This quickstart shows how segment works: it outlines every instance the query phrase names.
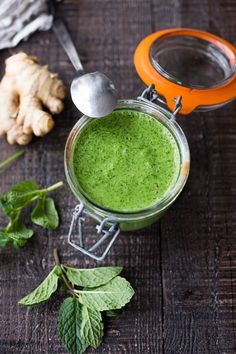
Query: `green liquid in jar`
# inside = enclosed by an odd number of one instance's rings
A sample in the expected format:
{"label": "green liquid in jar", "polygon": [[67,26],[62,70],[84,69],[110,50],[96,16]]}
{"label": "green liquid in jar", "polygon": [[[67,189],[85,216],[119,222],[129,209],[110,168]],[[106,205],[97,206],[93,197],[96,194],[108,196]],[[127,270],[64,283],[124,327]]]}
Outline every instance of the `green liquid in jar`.
{"label": "green liquid in jar", "polygon": [[122,212],[129,211],[138,211],[149,207],[161,200],[176,182],[179,174],[180,166],[180,154],[176,140],[167,128],[160,122],[148,114],[129,109],[115,111],[106,117],[92,120],[81,132],[76,139],[73,154],[73,170],[78,183],[90,201],[104,208]]}

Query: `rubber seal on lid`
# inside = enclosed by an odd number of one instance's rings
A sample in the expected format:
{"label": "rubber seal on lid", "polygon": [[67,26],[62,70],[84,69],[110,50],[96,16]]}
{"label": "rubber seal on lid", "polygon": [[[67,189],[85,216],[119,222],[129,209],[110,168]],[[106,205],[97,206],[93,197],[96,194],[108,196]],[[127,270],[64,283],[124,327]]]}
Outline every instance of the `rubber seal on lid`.
{"label": "rubber seal on lid", "polygon": [[228,42],[217,36],[207,32],[191,29],[178,29],[173,29],[163,30],[152,34],[142,40],[136,49],[134,57],[134,61],[137,72],[146,85],[154,83],[159,94],[164,96],[170,109],[173,110],[175,104],[173,99],[182,95],[182,105],[181,114],[190,114],[194,109],[203,110],[214,109],[227,103],[236,97],[236,49]]}

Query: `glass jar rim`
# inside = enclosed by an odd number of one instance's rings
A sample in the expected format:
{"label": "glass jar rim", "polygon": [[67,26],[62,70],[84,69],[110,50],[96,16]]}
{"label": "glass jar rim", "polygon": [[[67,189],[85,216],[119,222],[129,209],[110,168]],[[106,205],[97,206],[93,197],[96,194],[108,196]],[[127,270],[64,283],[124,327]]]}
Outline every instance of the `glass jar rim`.
{"label": "glass jar rim", "polygon": [[120,220],[134,220],[138,219],[139,220],[148,216],[151,216],[164,210],[176,199],[182,190],[187,180],[190,167],[190,155],[188,143],[184,133],[176,121],[171,119],[171,113],[160,106],[152,103],[129,99],[127,100],[119,100],[115,110],[124,109],[131,109],[140,111],[149,114],[161,122],[166,126],[177,141],[181,158],[180,171],[177,181],[170,189],[163,198],[156,203],[147,208],[136,211],[118,211],[105,208],[98,205],[93,202],[87,197],[78,183],[73,173],[72,163],[73,149],[75,142],[82,129],[94,119],[86,116],[82,116],[72,129],[68,137],[65,148],[64,161],[66,177],[70,188],[78,200],[84,204],[89,209],[93,209],[98,215]]}
{"label": "glass jar rim", "polygon": [[[236,55],[231,49],[222,43],[217,45],[217,42],[215,43],[206,38],[201,38],[188,34],[177,33],[173,32],[159,38],[152,43],[150,50],[150,58],[154,68],[163,76],[167,78],[168,80],[186,88],[197,89],[212,89],[223,85],[229,81],[232,78],[236,71]],[[167,59],[176,56],[182,55],[179,61],[183,64],[183,57],[185,57],[185,65],[186,63],[186,57],[189,52],[192,53],[191,60],[196,60],[197,55],[201,54],[200,68],[204,58],[205,62],[209,61],[208,65],[210,66],[215,65],[211,73],[215,75],[210,79],[214,81],[208,83],[206,72],[209,68],[203,67],[204,71],[203,75],[202,82],[196,83],[191,81],[187,81],[187,78],[178,76],[177,69],[179,68],[173,67],[174,73],[165,67]],[[189,67],[194,68],[197,64],[188,66],[184,65],[185,75]],[[216,68],[221,69],[221,76],[224,75],[224,77],[217,77]],[[165,61],[159,59],[166,53]],[[201,72],[200,71],[197,76],[198,79]]]}

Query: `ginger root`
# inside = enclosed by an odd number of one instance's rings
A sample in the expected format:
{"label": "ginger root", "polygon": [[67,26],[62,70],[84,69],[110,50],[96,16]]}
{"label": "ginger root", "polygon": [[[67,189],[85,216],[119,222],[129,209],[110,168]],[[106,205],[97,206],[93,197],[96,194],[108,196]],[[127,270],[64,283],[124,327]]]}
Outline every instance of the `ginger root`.
{"label": "ginger root", "polygon": [[11,144],[17,143],[21,145],[25,145],[29,143],[34,133],[37,136],[43,136],[52,130],[54,123],[51,115],[43,110],[43,106],[47,107],[52,114],[60,113],[63,109],[63,100],[65,96],[65,87],[62,81],[58,79],[57,74],[53,74],[48,71],[48,67],[39,65],[36,57],[30,56],[24,53],[19,53],[10,57],[6,61],[6,65],[5,74],[0,84],[0,135],[6,135],[7,141]]}

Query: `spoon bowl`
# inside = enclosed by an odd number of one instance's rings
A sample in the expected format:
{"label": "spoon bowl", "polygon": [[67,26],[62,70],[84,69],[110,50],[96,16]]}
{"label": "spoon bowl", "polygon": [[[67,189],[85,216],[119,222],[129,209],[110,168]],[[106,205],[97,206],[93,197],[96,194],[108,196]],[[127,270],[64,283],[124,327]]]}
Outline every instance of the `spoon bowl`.
{"label": "spoon bowl", "polygon": [[117,92],[113,84],[109,78],[105,75],[99,72],[94,72],[90,73],[87,73],[77,77],[72,81],[71,88],[71,94],[72,100],[76,107],[85,115],[90,117],[95,118],[103,117],[111,113],[115,108],[117,104]]}

